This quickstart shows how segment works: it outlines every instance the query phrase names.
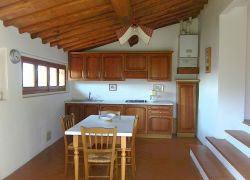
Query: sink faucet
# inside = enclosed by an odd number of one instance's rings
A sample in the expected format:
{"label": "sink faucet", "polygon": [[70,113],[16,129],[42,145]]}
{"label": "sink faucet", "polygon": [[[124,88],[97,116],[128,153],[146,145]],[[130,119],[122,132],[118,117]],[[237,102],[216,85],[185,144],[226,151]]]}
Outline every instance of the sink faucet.
{"label": "sink faucet", "polygon": [[91,92],[89,92],[88,99],[89,100],[91,100]]}

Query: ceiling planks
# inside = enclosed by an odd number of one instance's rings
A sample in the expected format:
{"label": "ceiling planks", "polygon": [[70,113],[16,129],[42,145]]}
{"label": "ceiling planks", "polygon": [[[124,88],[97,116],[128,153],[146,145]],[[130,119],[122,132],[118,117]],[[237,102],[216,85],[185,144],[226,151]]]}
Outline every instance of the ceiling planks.
{"label": "ceiling planks", "polygon": [[191,17],[197,17],[208,0],[93,0],[22,0],[0,0],[0,18],[3,22],[5,26],[14,26],[18,28],[20,33],[29,32],[32,38],[41,38],[43,43],[50,43],[51,46],[57,46],[58,48],[62,48],[66,51],[80,51],[100,46],[109,43],[117,41],[116,31],[124,26],[129,24],[135,20],[138,23],[149,27],[155,29],[174,24]]}

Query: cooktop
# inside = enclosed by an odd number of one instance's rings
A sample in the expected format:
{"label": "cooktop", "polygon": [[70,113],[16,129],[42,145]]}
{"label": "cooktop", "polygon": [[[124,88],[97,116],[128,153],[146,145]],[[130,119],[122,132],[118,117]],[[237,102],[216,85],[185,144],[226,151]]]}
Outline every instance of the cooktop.
{"label": "cooktop", "polygon": [[148,101],[146,100],[127,100],[124,102],[129,103],[146,103]]}

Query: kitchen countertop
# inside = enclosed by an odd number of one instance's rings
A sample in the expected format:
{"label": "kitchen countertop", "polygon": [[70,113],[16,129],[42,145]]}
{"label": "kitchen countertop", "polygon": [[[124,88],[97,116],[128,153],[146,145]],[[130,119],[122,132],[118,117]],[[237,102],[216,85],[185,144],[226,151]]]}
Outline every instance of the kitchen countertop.
{"label": "kitchen countertop", "polygon": [[135,102],[137,103],[125,102],[125,100],[95,100],[91,101],[87,100],[71,100],[69,101],[65,101],[65,103],[76,103],[80,104],[78,103],[85,104],[118,104],[127,105],[125,104],[134,105],[174,105],[174,103],[170,101],[149,101],[141,103]]}

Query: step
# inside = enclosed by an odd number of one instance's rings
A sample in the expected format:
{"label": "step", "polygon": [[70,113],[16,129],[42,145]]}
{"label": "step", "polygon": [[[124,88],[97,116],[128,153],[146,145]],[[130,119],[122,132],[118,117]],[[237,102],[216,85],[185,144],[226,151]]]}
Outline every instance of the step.
{"label": "step", "polygon": [[223,139],[218,139],[211,137],[207,137],[208,143],[209,141],[208,146],[213,152],[217,157],[224,165],[233,176],[237,179],[250,179],[250,169],[249,171],[250,163],[250,159],[244,154],[239,150],[227,141]]}
{"label": "step", "polygon": [[213,154],[206,146],[200,145],[191,145],[190,148],[190,154],[192,158],[196,165],[197,166],[197,165],[200,167],[197,167],[200,171],[201,174],[204,180],[205,179],[217,180],[226,179],[224,180],[234,179],[234,178],[227,170],[223,165]]}
{"label": "step", "polygon": [[250,148],[250,134],[247,133],[243,131],[239,130],[226,130],[226,132],[239,141],[249,148]]}
{"label": "step", "polygon": [[250,126],[250,120],[248,119],[246,119],[242,122],[245,124],[249,126]]}

